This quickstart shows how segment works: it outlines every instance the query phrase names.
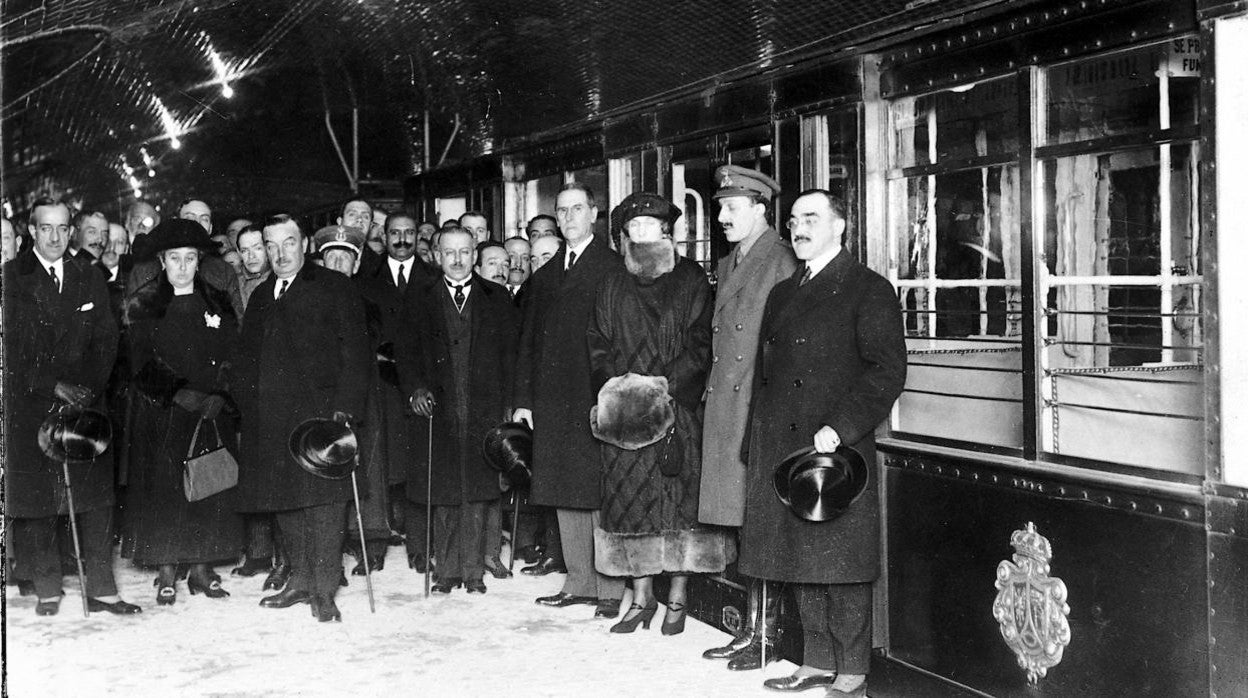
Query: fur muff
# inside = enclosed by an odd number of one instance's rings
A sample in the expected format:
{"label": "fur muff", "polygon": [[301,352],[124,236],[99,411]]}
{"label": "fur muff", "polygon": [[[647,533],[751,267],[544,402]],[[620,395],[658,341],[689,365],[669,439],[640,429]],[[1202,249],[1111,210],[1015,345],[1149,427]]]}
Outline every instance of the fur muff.
{"label": "fur muff", "polygon": [[666,378],[630,373],[608,379],[599,392],[597,405],[591,408],[589,416],[592,434],[599,440],[626,450],[636,450],[657,442],[664,437],[675,422],[675,413]]}
{"label": "fur muff", "polygon": [[664,573],[720,573],[736,559],[736,549],[732,537],[722,530],[703,528],[647,534],[627,534],[610,532],[594,528],[594,558],[597,571],[607,576],[640,577]]}
{"label": "fur muff", "polygon": [[641,279],[650,281],[670,272],[675,268],[677,257],[675,244],[669,236],[654,242],[644,243],[632,242],[625,233],[621,238],[621,245],[626,266],[629,273]]}

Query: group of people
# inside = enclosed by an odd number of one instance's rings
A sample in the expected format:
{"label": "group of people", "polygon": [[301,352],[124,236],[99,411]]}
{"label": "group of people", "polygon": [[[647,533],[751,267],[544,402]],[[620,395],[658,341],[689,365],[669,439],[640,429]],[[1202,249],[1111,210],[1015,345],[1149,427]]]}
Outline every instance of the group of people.
{"label": "group of people", "polygon": [[[748,619],[730,644],[704,653],[736,670],[760,668],[774,638],[776,582],[794,585],[806,641],[804,665],[792,676],[765,682],[780,691],[822,687],[835,695],[864,695],[871,636],[871,583],[878,571],[879,513],[874,467],[863,495],[837,520],[816,524],[794,515],[772,492],[772,468],[799,448],[828,453],[850,446],[874,464],[873,435],[904,385],[906,358],[895,291],[843,248],[847,223],[844,203],[825,190],[802,191],[790,208],[790,244],[767,221],[780,186],[760,172],[729,165],[717,171],[719,219],[732,250],[716,267],[714,288],[700,265],[680,255],[673,235],[681,210],[655,193],[632,193],[609,213],[608,235],[594,234],[600,211],[590,188],[570,182],[557,194],[554,215],[534,217],[522,235],[496,242],[484,216],[472,211],[439,227],[396,212],[376,222],[368,201],[347,201],[336,224],[311,232],[288,214],[236,221],[218,235],[206,203],[190,199],[168,221],[143,202],[130,208],[124,227],[46,199],[31,206],[27,240],[18,241],[6,221],[4,256],[8,514],[12,521],[12,571],[38,599],[37,613],[56,614],[62,593],[61,516],[69,511],[61,467],[37,445],[39,427],[57,409],[97,407],[108,411],[115,425],[114,448],[96,460],[72,464],[74,505],[91,608],[123,614],[141,610],[117,597],[111,566],[115,511],[125,556],[156,570],[157,603],[174,604],[182,574],[192,595],[229,596],[212,565],[243,555],[235,575],[267,574],[262,607],[285,608],[308,602],[319,621],[338,620],[344,541],[355,539],[356,573],[383,568],[386,546],[405,537],[410,566],[434,572],[436,594],[485,592],[484,575],[509,576],[499,560],[505,479],[485,461],[481,441],[503,422],[523,422],[532,429],[532,475],[524,530],[511,532],[533,575],[566,572],[560,591],[535,601],[550,608],[591,604],[616,634],[648,628],[659,607],[654,577],[668,576],[662,634],[684,630],[690,575],[723,572],[733,561],[750,580]],[[308,419],[332,417],[351,425],[358,436],[363,495],[355,512],[350,481],[314,477],[292,456],[287,437]],[[194,502],[184,494],[183,463],[197,452],[225,447],[238,458],[238,485]],[[632,588],[631,607],[620,609],[626,585]]]}

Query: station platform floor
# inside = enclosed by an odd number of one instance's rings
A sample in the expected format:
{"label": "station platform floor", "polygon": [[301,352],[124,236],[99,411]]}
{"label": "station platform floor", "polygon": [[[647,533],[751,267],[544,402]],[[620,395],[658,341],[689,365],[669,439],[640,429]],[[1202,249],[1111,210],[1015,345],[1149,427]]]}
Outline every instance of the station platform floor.
{"label": "station platform floor", "polygon": [[[228,566],[217,568],[231,597],[219,601],[191,595],[180,581],[175,605],[156,606],[153,571],[134,568],[128,560],[115,560],[121,598],[144,607],[141,615],[122,617],[97,612],[84,619],[76,576],[64,578],[66,595],[56,617],[36,617],[34,597],[20,597],[15,586],[5,587],[4,667],[7,695],[16,698],[139,696],[376,696],[434,694],[462,697],[589,696],[599,697],[778,696],[761,685],[765,677],[789,675],[796,667],[786,660],[772,664],[763,672],[729,672],[724,663],[701,659],[702,650],[727,642],[727,634],[691,618],[683,635],[661,636],[661,610],[650,629],[622,635],[609,634],[610,621],[593,619],[593,607],[546,608],[535,604],[534,598],[559,591],[563,575],[495,580],[486,575],[487,594],[469,596],[461,588],[446,596],[423,597],[423,576],[406,567],[401,548],[390,548],[387,566],[373,575],[376,613],[369,613],[364,577],[351,577],[336,599],[344,619],[342,623],[316,623],[307,604],[279,610],[258,607],[263,577],[230,578]],[[872,677],[870,696],[960,696],[933,682],[919,682],[883,665]],[[799,695],[814,697],[823,691],[809,691]],[[355,560],[343,557],[348,570]]]}

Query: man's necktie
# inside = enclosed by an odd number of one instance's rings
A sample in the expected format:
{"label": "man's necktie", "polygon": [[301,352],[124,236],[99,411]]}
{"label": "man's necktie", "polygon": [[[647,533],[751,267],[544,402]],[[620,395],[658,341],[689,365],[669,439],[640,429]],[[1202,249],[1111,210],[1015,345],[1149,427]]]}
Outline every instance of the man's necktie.
{"label": "man's necktie", "polygon": [[462,313],[463,308],[466,301],[466,296],[463,290],[466,284],[458,285],[452,284],[450,285],[454,292],[453,296],[453,300],[457,308],[457,311]]}
{"label": "man's necktie", "polygon": [[55,270],[55,266],[48,266],[48,272],[52,281],[57,288],[58,293],[60,293],[62,289],[60,280]]}
{"label": "man's necktie", "polygon": [[405,265],[401,264],[398,270],[397,285],[398,291],[402,294],[405,290],[407,286],[407,278],[405,272]]}
{"label": "man's necktie", "polygon": [[282,282],[278,292],[278,297],[279,299],[283,296],[287,289],[289,284],[289,280],[288,279],[282,280]]}
{"label": "man's necktie", "polygon": [[575,263],[577,258],[577,255],[575,251],[570,251],[569,254],[567,264],[565,268],[565,271],[570,269]]}
{"label": "man's necktie", "polygon": [[805,285],[811,278],[811,271],[809,266],[806,266],[804,272],[799,281],[799,287]]}
{"label": "man's necktie", "polygon": [[739,247],[735,252],[734,256],[733,269],[737,268],[741,263],[744,255]]}

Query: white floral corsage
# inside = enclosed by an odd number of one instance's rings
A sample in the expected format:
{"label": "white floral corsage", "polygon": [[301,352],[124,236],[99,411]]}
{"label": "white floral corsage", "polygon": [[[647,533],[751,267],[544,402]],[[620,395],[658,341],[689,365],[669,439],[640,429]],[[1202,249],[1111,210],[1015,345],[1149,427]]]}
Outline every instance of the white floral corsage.
{"label": "white floral corsage", "polygon": [[207,327],[216,329],[220,327],[221,318],[219,315],[211,314],[205,311],[204,317],[205,323]]}

